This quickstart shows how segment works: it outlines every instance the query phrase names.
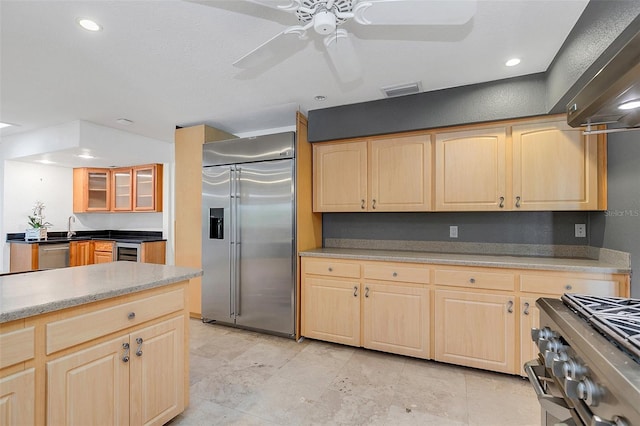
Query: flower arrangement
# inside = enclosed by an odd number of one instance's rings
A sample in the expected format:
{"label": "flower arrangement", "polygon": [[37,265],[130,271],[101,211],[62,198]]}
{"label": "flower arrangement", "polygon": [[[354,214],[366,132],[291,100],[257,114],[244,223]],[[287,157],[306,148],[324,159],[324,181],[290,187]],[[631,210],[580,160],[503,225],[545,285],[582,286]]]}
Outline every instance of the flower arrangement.
{"label": "flower arrangement", "polygon": [[33,228],[46,228],[53,225],[51,223],[44,221],[45,217],[43,212],[45,207],[44,203],[40,201],[36,201],[32,211],[33,211],[33,215],[29,215],[28,218],[29,219],[28,224]]}

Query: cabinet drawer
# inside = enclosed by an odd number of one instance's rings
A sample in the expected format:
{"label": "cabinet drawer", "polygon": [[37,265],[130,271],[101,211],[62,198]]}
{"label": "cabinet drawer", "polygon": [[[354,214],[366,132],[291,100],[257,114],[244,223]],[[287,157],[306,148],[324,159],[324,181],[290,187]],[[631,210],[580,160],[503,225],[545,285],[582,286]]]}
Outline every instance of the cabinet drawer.
{"label": "cabinet drawer", "polygon": [[619,296],[618,282],[616,281],[570,277],[556,276],[528,275],[521,275],[520,280],[520,291],[525,292],[561,295],[565,293],[574,293],[589,294],[601,296]]}
{"label": "cabinet drawer", "polygon": [[338,262],[334,260],[320,260],[314,259],[312,260],[305,260],[304,267],[305,273],[309,274],[329,276],[335,276],[353,278],[360,278],[360,264],[353,262]]}
{"label": "cabinet drawer", "polygon": [[411,266],[398,264],[370,263],[366,263],[364,266],[364,278],[367,279],[403,282],[425,284],[429,284],[429,268],[416,265]]}
{"label": "cabinet drawer", "polygon": [[34,356],[34,327],[29,327],[1,334],[0,335],[0,369],[9,366],[32,359]]}
{"label": "cabinet drawer", "polygon": [[94,244],[94,250],[97,251],[112,251],[113,247],[113,242],[107,241],[95,241]]}
{"label": "cabinet drawer", "polygon": [[127,328],[179,310],[184,309],[184,289],[179,289],[173,291],[118,305],[47,324],[46,329],[46,349],[48,354]]}
{"label": "cabinet drawer", "polygon": [[511,291],[515,290],[515,275],[507,272],[489,272],[470,269],[437,269],[435,272],[435,283],[441,285],[455,286],[460,287],[500,290]]}

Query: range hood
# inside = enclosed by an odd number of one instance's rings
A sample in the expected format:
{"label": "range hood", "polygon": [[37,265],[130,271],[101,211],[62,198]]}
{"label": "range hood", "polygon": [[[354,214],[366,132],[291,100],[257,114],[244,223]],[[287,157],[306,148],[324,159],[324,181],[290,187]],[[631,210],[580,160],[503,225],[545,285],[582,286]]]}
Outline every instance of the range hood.
{"label": "range hood", "polygon": [[619,109],[620,105],[632,101],[640,101],[640,31],[634,35],[567,105],[567,121],[570,126],[576,127],[600,124],[607,124],[618,123],[620,128],[633,128],[640,127],[640,108],[628,109]]}

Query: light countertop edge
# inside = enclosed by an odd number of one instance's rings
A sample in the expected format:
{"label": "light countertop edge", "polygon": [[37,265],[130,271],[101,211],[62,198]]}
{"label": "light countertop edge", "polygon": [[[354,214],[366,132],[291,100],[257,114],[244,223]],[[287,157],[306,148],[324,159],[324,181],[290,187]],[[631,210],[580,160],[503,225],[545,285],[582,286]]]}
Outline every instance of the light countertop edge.
{"label": "light countertop edge", "polygon": [[164,286],[202,276],[202,270],[194,268],[123,261],[34,272],[0,277],[0,323],[3,323],[81,305]]}
{"label": "light countertop edge", "polygon": [[300,256],[335,258],[343,259],[366,260],[453,265],[462,266],[492,267],[535,270],[539,269],[561,271],[591,273],[616,273],[625,274],[630,273],[631,269],[617,265],[593,259],[575,258],[540,257],[448,253],[420,252],[385,250],[331,248],[319,248],[300,252]]}

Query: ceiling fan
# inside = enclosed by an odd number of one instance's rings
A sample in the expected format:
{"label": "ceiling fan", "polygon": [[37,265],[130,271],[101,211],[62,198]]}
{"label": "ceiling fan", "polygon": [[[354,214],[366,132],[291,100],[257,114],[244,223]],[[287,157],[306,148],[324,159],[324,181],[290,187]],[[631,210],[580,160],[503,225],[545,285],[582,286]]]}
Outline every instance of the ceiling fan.
{"label": "ceiling fan", "polygon": [[276,35],[234,62],[234,66],[245,69],[257,67],[283,50],[309,39],[308,34],[311,30],[324,37],[323,41],[329,61],[333,67],[339,80],[344,83],[355,81],[361,77],[362,71],[351,36],[345,29],[337,27],[350,20],[361,25],[379,26],[412,25],[461,25],[469,21],[476,12],[476,0],[246,0],[253,3],[295,14],[300,24],[288,27]]}

